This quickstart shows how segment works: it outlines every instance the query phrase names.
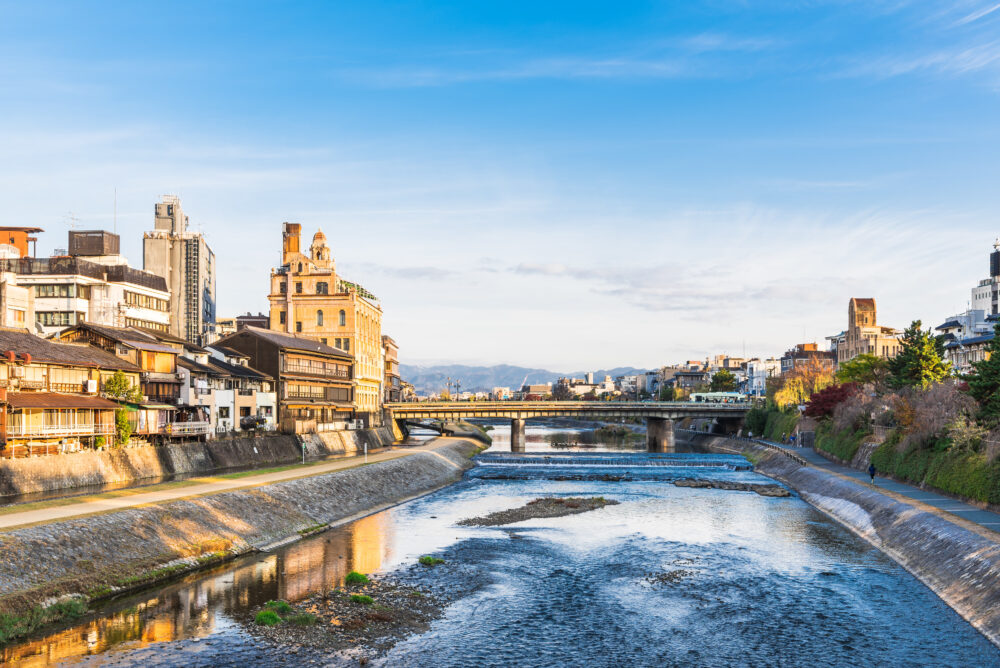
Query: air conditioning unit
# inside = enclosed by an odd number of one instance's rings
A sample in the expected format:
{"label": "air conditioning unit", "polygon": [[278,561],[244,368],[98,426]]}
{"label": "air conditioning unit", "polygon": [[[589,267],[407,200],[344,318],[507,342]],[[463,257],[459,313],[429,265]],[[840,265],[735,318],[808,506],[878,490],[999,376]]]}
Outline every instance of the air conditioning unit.
{"label": "air conditioning unit", "polygon": [[98,389],[98,384],[97,380],[91,379],[85,381],[85,393],[97,393]]}

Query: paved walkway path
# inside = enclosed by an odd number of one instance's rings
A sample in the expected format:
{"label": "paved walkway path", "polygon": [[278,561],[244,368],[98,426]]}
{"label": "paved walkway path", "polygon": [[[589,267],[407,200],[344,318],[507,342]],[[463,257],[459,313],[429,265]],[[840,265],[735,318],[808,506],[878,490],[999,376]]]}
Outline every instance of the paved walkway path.
{"label": "paved walkway path", "polygon": [[[1000,514],[977,507],[932,491],[924,490],[912,485],[877,476],[875,486],[927,504],[940,510],[945,511],[994,531],[1000,532]],[[796,453],[813,465],[859,481],[865,484],[870,484],[868,473],[830,461],[811,448],[802,448],[766,441],[771,444]]]}
{"label": "paved walkway path", "polygon": [[280,471],[234,478],[201,477],[197,479],[204,482],[173,489],[166,489],[113,498],[95,496],[73,497],[67,500],[67,504],[17,512],[0,515],[0,531],[31,524],[59,521],[87,515],[205,495],[270,484],[298,478],[309,477],[355,467],[360,465],[405,457],[421,451],[433,451],[454,439],[438,438],[421,445],[381,451],[366,457],[362,455]]}

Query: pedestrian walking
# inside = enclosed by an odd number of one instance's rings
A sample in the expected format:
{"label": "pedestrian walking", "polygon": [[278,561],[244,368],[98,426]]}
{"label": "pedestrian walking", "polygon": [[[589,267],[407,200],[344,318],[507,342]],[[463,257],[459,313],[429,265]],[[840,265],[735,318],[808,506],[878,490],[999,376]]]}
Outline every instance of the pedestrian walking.
{"label": "pedestrian walking", "polygon": [[874,465],[875,464],[870,464],[868,468],[868,472],[870,476],[871,480],[871,484],[874,485],[875,483],[876,469]]}

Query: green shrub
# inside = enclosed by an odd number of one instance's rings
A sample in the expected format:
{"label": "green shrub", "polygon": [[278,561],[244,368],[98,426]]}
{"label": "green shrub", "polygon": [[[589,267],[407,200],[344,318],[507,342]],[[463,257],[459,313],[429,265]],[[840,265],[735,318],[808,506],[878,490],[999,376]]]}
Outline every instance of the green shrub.
{"label": "green shrub", "polygon": [[442,559],[426,555],[419,558],[418,562],[422,565],[427,566],[435,566],[446,562]]}
{"label": "green shrub", "polygon": [[95,439],[94,446],[99,449],[106,447],[106,436],[97,436]]}
{"label": "green shrub", "polygon": [[852,432],[834,430],[831,426],[823,424],[817,429],[815,442],[816,448],[826,451],[843,460],[849,461],[853,458],[861,444],[869,433],[865,428]]}
{"label": "green shrub", "polygon": [[370,582],[369,578],[365,575],[359,572],[351,570],[345,578],[345,585],[349,586],[366,584]]}
{"label": "green shrub", "polygon": [[369,605],[373,603],[373,598],[369,596],[361,594],[352,594],[350,598],[351,602],[365,605]]}
{"label": "green shrub", "polygon": [[278,614],[282,615],[286,615],[292,612],[292,607],[284,600],[273,600],[266,602],[264,607],[267,609],[272,610]]}
{"label": "green shrub", "polygon": [[747,432],[751,433],[755,436],[763,436],[767,425],[768,411],[762,407],[755,407],[746,413],[744,425]]}
{"label": "green shrub", "polygon": [[258,625],[271,626],[278,624],[282,621],[278,614],[272,610],[262,610],[256,614],[255,621]]}

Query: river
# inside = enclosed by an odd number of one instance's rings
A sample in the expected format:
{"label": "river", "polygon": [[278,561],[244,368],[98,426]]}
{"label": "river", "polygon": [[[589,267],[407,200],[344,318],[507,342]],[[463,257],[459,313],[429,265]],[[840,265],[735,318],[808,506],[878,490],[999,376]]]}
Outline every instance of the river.
{"label": "river", "polygon": [[[772,481],[745,469],[743,459],[700,455],[652,458],[630,454],[620,442],[598,449],[578,432],[528,424],[528,454],[510,461],[508,435],[499,427],[485,462],[454,486],[275,551],[251,556],[152,590],[117,600],[79,622],[3,650],[5,665],[69,664],[139,666],[300,665],[358,662],[302,648],[293,656],[252,636],[235,619],[271,599],[295,600],[339,584],[351,568],[368,573],[414,573],[413,561],[426,553],[442,557],[471,591],[452,603],[427,632],[404,640],[372,664],[390,666],[662,666],[666,665],[955,666],[1000,666],[999,650],[890,559],[796,498],[767,498],[753,493],[674,487],[669,481],[678,477],[722,478],[752,482]],[[592,512],[495,528],[457,526],[459,520],[517,506],[542,495],[603,496],[621,503]],[[592,460],[600,452],[610,452],[599,466]]]}

